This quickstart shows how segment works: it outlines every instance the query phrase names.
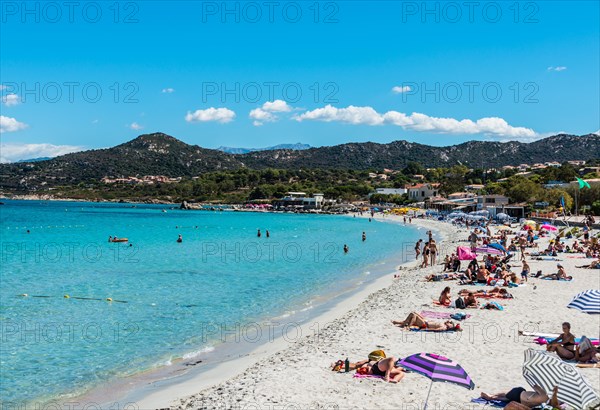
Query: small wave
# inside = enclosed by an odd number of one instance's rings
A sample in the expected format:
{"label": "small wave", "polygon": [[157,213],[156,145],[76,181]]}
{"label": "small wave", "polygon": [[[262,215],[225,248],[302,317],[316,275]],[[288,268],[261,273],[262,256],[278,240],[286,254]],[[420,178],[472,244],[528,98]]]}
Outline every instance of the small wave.
{"label": "small wave", "polygon": [[216,349],[212,346],[208,346],[204,348],[199,350],[187,353],[182,356],[182,360],[183,358],[185,360],[194,358],[202,354],[208,353],[213,351]]}

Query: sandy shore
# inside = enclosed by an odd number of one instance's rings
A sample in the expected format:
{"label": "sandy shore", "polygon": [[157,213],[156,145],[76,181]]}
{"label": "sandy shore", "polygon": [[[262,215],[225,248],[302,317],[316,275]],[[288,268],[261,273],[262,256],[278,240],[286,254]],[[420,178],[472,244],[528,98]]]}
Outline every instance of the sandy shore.
{"label": "sandy shore", "polygon": [[[575,280],[571,282],[547,281],[531,278],[527,286],[510,290],[516,299],[503,301],[504,311],[468,310],[472,317],[463,322],[464,332],[439,334],[402,331],[390,324],[392,319],[403,319],[412,311],[430,310],[448,312],[443,308],[433,307],[431,303],[445,286],[450,285],[455,298],[459,287],[455,281],[431,283],[423,282],[424,275],[443,270],[440,266],[424,269],[418,269],[413,261],[400,270],[401,277],[395,280],[392,274],[380,279],[302,327],[302,338],[294,337],[292,341],[281,338],[259,348],[246,357],[215,366],[184,382],[163,386],[148,386],[136,400],[137,408],[216,409],[273,409],[277,408],[304,409],[376,409],[421,408],[430,386],[429,379],[414,373],[408,374],[400,384],[389,384],[380,380],[353,378],[352,373],[341,374],[330,371],[330,364],[338,359],[361,360],[372,350],[384,349],[389,356],[402,357],[415,353],[426,352],[442,354],[462,364],[475,382],[476,390],[470,391],[455,385],[437,383],[432,386],[429,408],[483,408],[469,402],[481,392],[496,392],[527,384],[521,374],[524,350],[531,347],[539,348],[530,337],[518,336],[519,330],[559,333],[562,321],[569,321],[576,336],[598,337],[600,333],[600,319],[566,307],[573,295],[581,291],[600,287],[600,271],[574,268],[588,262],[584,259],[572,258],[561,255],[562,263]],[[424,240],[428,227],[437,230],[444,240],[440,247],[442,257],[464,242],[468,231],[457,229],[448,224],[422,220],[417,222],[422,228]],[[529,261],[533,271],[555,272],[556,261]],[[600,371],[596,369],[581,369],[592,386],[600,386]],[[513,263],[513,270],[519,271],[520,263]]]}

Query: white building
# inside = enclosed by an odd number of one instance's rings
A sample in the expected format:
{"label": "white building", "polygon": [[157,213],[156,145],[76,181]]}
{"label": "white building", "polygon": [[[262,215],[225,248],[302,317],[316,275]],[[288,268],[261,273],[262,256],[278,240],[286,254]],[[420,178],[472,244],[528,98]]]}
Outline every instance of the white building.
{"label": "white building", "polygon": [[376,194],[389,195],[402,195],[407,193],[409,191],[405,188],[376,188]]}

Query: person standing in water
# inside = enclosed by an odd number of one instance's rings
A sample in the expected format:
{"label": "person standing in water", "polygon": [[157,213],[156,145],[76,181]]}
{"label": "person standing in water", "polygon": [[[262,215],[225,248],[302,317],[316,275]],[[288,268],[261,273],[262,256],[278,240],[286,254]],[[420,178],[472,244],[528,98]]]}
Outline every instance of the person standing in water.
{"label": "person standing in water", "polygon": [[182,243],[183,241],[182,236],[180,233],[177,240],[178,243]]}
{"label": "person standing in water", "polygon": [[344,253],[348,253],[349,252],[349,248],[348,248],[347,244],[344,244],[343,249]]}
{"label": "person standing in water", "polygon": [[362,235],[362,240],[363,242],[366,241],[366,234],[363,230]]}
{"label": "person standing in water", "polygon": [[269,230],[266,230],[266,237],[269,238],[270,237],[270,233]]}
{"label": "person standing in water", "polygon": [[261,231],[259,228],[257,232],[257,237],[261,237]]}

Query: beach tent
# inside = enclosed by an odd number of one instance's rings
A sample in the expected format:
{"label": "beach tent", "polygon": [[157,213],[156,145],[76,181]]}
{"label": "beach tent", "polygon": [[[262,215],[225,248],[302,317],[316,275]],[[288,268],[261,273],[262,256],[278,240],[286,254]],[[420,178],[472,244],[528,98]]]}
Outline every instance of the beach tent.
{"label": "beach tent", "polygon": [[460,261],[461,260],[471,260],[476,259],[476,254],[472,252],[470,248],[465,246],[460,246],[458,247],[457,248],[457,255]]}
{"label": "beach tent", "polygon": [[425,400],[424,409],[427,409],[427,402],[432,388],[433,382],[443,382],[457,384],[470,390],[474,389],[475,385],[468,374],[457,362],[440,355],[429,353],[419,353],[407,357],[399,361],[398,365],[427,377],[431,380],[429,391]]}
{"label": "beach tent", "polygon": [[600,314],[600,290],[587,290],[576,295],[572,300],[567,306],[571,308],[577,309],[583,312],[591,314]]}
{"label": "beach tent", "polygon": [[541,387],[550,395],[556,385],[558,388],[558,399],[563,402],[577,409],[583,409],[599,398],[593,389],[574,366],[561,360],[561,359],[544,351],[529,349],[525,351],[525,358],[523,366],[523,376],[531,386],[537,385]]}

